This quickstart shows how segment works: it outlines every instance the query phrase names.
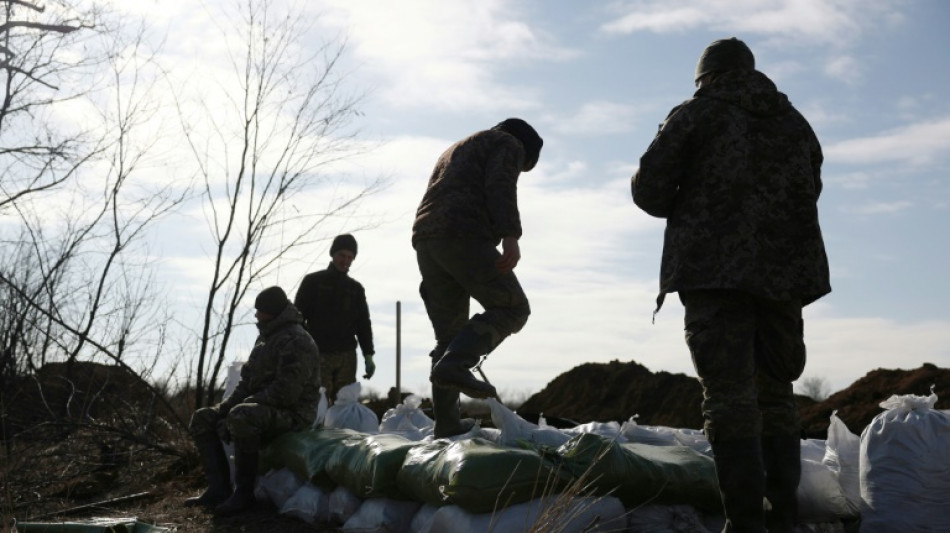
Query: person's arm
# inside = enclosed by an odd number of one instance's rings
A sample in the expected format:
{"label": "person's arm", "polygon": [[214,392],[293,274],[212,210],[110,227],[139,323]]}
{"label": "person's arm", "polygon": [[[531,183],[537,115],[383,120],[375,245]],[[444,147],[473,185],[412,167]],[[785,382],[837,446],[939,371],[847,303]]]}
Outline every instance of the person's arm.
{"label": "person's arm", "polygon": [[644,211],[653,216],[664,218],[671,214],[679,188],[679,184],[688,165],[686,148],[692,128],[689,112],[683,112],[684,106],[678,106],[672,110],[649,147],[640,159],[640,166],[631,180],[631,192],[634,203]]}
{"label": "person's arm", "polygon": [[493,148],[491,154],[486,162],[484,187],[486,207],[490,218],[492,234],[500,240],[506,237],[521,238],[522,230],[517,198],[517,182],[524,156],[524,150],[519,141],[512,137],[509,141],[497,143]]}
{"label": "person's arm", "polygon": [[364,289],[360,286],[359,288],[357,302],[358,307],[356,329],[358,342],[364,358],[365,379],[370,379],[375,372],[375,364],[372,357],[375,353],[370,315]]}
{"label": "person's arm", "polygon": [[304,318],[305,322],[310,317],[313,304],[315,290],[313,276],[307,275],[302,280],[294,299],[294,305],[300,312]]}
{"label": "person's arm", "polygon": [[314,368],[306,359],[308,347],[302,344],[310,341],[302,337],[295,337],[289,336],[276,339],[277,344],[274,349],[279,360],[275,377],[265,388],[256,392],[247,398],[247,402],[256,403],[285,408],[293,406],[297,401],[306,387],[312,383]]}

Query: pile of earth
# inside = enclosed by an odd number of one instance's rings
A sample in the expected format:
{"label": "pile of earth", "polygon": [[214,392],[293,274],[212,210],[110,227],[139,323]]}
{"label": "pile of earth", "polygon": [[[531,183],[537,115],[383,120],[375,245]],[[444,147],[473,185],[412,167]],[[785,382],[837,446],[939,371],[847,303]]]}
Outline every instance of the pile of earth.
{"label": "pile of earth", "polygon": [[[698,379],[682,374],[654,373],[634,361],[624,363],[616,360],[607,363],[586,363],[558,376],[543,389],[526,400],[517,410],[526,420],[542,415],[552,426],[582,423],[616,421],[621,423],[635,416],[637,424],[646,425],[698,429],[702,427],[701,407],[702,391]],[[890,369],[873,370],[847,388],[833,394],[821,402],[804,396],[796,396],[802,424],[804,438],[826,439],[831,416],[834,412],[858,436],[882,409],[879,404],[893,395],[938,395],[937,409],[950,409],[950,369],[942,369],[928,363],[914,370]]]}

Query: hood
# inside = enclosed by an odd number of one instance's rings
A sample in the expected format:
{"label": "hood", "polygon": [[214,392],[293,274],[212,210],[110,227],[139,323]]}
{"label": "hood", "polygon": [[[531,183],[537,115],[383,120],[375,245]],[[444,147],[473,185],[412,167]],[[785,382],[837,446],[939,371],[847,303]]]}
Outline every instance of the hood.
{"label": "hood", "polygon": [[767,116],[784,114],[790,109],[791,105],[786,95],[778,91],[774,83],[763,73],[753,70],[737,70],[721,73],[712,84],[703,87],[696,91],[695,97],[716,99],[738,106],[754,115]]}
{"label": "hood", "polygon": [[257,325],[259,331],[262,336],[266,337],[283,328],[290,325],[303,323],[303,318],[301,314],[292,303],[288,303],[285,309],[273,319],[263,324],[259,323]]}

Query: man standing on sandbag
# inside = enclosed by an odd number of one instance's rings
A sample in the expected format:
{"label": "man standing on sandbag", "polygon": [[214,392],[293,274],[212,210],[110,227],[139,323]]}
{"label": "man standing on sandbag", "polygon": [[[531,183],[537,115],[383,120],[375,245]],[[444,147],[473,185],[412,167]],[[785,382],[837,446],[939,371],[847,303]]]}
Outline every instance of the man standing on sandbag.
{"label": "man standing on sandbag", "polygon": [[[201,505],[214,508],[216,515],[227,516],[237,514],[255,506],[254,488],[261,445],[285,432],[302,430],[311,426],[316,418],[320,383],[319,350],[311,337],[304,329],[302,316],[280,287],[274,286],[263,290],[255,300],[257,325],[260,333],[248,358],[241,368],[240,379],[232,394],[216,405],[196,410],[191,419],[189,428],[201,457],[209,486],[202,495],[185,500],[185,506]],[[221,440],[234,444],[235,480],[236,489],[232,495],[229,465]]]}
{"label": "man standing on sandbag", "polygon": [[[517,201],[517,181],[520,173],[529,171],[537,164],[543,140],[528,123],[518,118],[508,118],[490,129],[478,132],[452,145],[441,156],[435,166],[418,209],[412,230],[412,241],[422,279],[420,292],[436,337],[436,345],[430,354],[433,410],[435,422],[434,437],[441,438],[467,432],[475,424],[471,419],[460,420],[459,392],[474,398],[496,397],[496,389],[490,384],[476,379],[471,370],[508,336],[521,330],[530,314],[529,303],[513,270],[520,260],[519,240],[522,230]],[[482,305],[485,311],[469,318],[469,304],[472,297]]]}
{"label": "man standing on sandbag", "polygon": [[[802,308],[830,292],[828,261],[819,224],[817,202],[822,189],[820,170],[823,159],[820,144],[808,122],[766,76],[755,69],[754,55],[744,42],[734,38],[715,41],[704,50],[695,71],[696,94],[671,111],[644,155],[632,180],[633,202],[650,215],[667,219],[661,266],[657,312],[666,294],[677,291],[685,309],[686,340],[704,392],[703,409],[705,432],[712,446],[727,521],[724,532],[790,532],[797,520],[796,490],[800,477],[800,427],[792,383],[801,376],[805,363]],[[763,495],[768,498],[772,510],[766,515],[763,510]]]}
{"label": "man standing on sandbag", "polygon": [[316,342],[321,352],[321,376],[330,404],[334,403],[341,388],[357,381],[357,341],[362,351],[365,371],[363,378],[370,379],[375,373],[373,333],[365,291],[362,285],[348,274],[358,250],[356,238],[349,234],[335,236],[330,248],[331,261],[326,269],[306,275],[303,279],[293,302],[304,316],[306,328]]}

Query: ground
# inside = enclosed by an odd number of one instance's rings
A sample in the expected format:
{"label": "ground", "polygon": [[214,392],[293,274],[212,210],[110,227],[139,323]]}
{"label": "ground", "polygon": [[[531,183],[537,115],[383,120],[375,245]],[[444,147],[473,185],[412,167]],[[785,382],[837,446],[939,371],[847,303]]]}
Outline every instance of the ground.
{"label": "ground", "polygon": [[[204,479],[193,448],[170,413],[162,413],[147,388],[126,373],[92,365],[71,370],[71,379],[64,380],[62,367],[41,371],[25,390],[3,396],[3,435],[15,435],[2,441],[3,464],[0,473],[0,532],[8,532],[13,520],[50,522],[99,517],[131,517],[180,532],[203,531],[286,531],[337,531],[278,515],[274,509],[265,507],[234,518],[220,519],[203,510],[183,507],[181,501],[202,491]],[[696,380],[681,374],[653,373],[635,362],[616,362],[581,365],[556,378],[517,409],[524,418],[535,421],[541,413],[554,426],[613,420],[622,422],[637,414],[638,424],[699,429],[701,392]],[[950,409],[950,370],[928,365],[912,370],[875,369],[849,387],[820,402],[799,397],[805,438],[825,438],[831,412],[835,412],[856,435],[881,411],[880,402],[895,394],[930,395],[932,386],[939,399],[937,409]],[[395,402],[384,399],[368,404],[380,415]],[[473,403],[466,414],[480,417],[485,426],[491,423]],[[167,409],[174,412],[176,403],[168,402]],[[67,389],[53,385],[69,382]],[[32,389],[45,391],[38,397]]]}

